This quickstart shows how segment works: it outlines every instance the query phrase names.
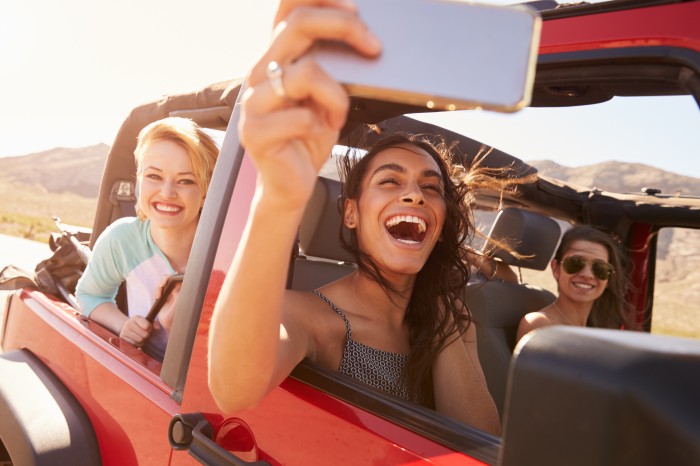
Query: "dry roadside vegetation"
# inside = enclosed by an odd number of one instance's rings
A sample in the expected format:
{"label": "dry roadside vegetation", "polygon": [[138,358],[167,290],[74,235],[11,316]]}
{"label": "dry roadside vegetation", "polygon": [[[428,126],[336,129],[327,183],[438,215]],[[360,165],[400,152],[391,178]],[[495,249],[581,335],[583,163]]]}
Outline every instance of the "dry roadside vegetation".
{"label": "dry roadside vegetation", "polygon": [[[55,149],[25,156],[0,159],[0,233],[46,242],[50,233],[56,230],[51,216],[59,216],[65,223],[88,227],[92,226],[102,172],[109,146],[102,144],[78,149]],[[654,311],[653,332],[700,339],[700,321],[696,307],[700,299],[700,230],[677,229],[662,229],[658,244],[654,298]],[[667,172],[646,165],[611,162],[576,168],[564,167],[549,161],[529,162],[538,168],[543,175],[558,178],[580,186],[594,186],[600,189],[619,192],[638,192],[643,187],[655,187],[669,194],[700,195],[700,180]],[[548,268],[543,272],[522,271],[524,281],[556,291],[556,286]]]}
{"label": "dry roadside vegetation", "polygon": [[57,216],[65,223],[92,228],[100,181],[109,146],[102,144],[74,149],[58,148],[34,154],[0,159],[0,233],[45,242],[51,233],[57,231],[51,216]]}
{"label": "dry roadside vegetation", "polygon": [[48,240],[50,233],[57,231],[51,216],[57,216],[65,223],[87,227],[92,227],[93,220],[97,202],[97,198],[89,198],[70,193],[50,193],[38,186],[7,182],[0,177],[0,198],[4,200],[0,206],[0,233],[44,242]]}
{"label": "dry roadside vegetation", "polygon": [[652,326],[652,332],[696,338],[700,338],[700,322],[698,310],[698,302],[700,302],[700,230],[694,230],[679,228],[661,229],[659,240],[658,256],[656,272],[654,315]]}

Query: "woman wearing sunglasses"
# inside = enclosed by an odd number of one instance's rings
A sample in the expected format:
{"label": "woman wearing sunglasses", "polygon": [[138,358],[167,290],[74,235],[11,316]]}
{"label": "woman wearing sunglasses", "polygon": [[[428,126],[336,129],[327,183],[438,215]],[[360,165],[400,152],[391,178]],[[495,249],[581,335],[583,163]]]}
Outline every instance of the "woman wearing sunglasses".
{"label": "woman wearing sunglasses", "polygon": [[559,296],[552,304],[538,311],[529,313],[521,319],[517,333],[518,340],[534,329],[552,325],[562,325],[585,326],[616,329],[631,328],[631,324],[627,317],[625,295],[628,285],[626,273],[624,269],[622,249],[616,241],[607,233],[587,225],[580,225],[572,228],[565,233],[551,263],[552,272],[557,283]]}

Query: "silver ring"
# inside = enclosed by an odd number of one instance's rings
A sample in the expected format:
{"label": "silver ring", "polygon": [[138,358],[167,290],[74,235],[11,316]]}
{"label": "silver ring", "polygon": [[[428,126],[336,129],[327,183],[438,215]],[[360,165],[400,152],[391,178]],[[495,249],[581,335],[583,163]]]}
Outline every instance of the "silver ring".
{"label": "silver ring", "polygon": [[269,78],[272,89],[275,95],[285,100],[289,99],[288,98],[287,93],[283,83],[283,78],[284,72],[282,67],[275,61],[270,61],[267,67],[266,73],[268,78]]}

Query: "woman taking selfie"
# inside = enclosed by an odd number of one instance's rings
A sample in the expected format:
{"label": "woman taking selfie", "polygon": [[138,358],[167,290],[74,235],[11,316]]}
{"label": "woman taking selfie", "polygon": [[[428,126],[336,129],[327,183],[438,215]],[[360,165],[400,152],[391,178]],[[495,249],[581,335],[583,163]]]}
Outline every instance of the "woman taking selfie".
{"label": "woman taking selfie", "polygon": [[[209,387],[222,410],[232,412],[255,406],[306,358],[320,366],[347,375],[374,388],[437,411],[495,434],[501,432],[496,407],[488,392],[477,354],[475,331],[466,308],[457,296],[468,277],[468,264],[463,263],[462,242],[473,233],[467,197],[479,176],[453,167],[446,145],[435,145],[423,137],[396,136],[380,141],[363,158],[346,157],[343,169],[342,219],[352,234],[347,248],[356,256],[358,271],[309,293],[285,289],[290,254],[301,219],[322,165],[326,162],[344,124],[350,100],[342,86],[326,75],[306,52],[317,39],[342,40],[369,57],[378,54],[381,46],[357,17],[349,1],[281,1],[272,44],[249,75],[248,88],[243,97],[239,130],[241,140],[258,171],[257,187],[246,228],[214,309],[209,342]],[[497,183],[485,175],[480,181]]]}

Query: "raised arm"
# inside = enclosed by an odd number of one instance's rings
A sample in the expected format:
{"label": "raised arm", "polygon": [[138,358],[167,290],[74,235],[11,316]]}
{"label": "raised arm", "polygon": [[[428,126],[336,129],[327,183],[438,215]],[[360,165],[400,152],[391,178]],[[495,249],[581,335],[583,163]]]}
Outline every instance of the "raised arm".
{"label": "raised arm", "polygon": [[[239,130],[243,144],[258,170],[257,188],[245,231],[215,307],[209,339],[209,386],[216,401],[222,410],[230,412],[253,406],[289,374],[295,365],[309,353],[311,344],[305,324],[296,320],[284,310],[299,304],[300,297],[285,291],[287,265],[298,225],[320,169],[329,156],[346,118],[349,101],[344,89],[324,73],[306,53],[316,39],[343,40],[365,54],[378,54],[378,44],[370,39],[366,29],[345,1],[282,0],[276,20],[277,24],[271,45],[249,74],[247,92],[243,95]],[[283,69],[281,78],[274,87],[268,68],[273,61]]]}

